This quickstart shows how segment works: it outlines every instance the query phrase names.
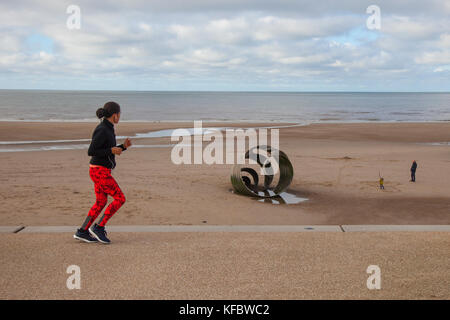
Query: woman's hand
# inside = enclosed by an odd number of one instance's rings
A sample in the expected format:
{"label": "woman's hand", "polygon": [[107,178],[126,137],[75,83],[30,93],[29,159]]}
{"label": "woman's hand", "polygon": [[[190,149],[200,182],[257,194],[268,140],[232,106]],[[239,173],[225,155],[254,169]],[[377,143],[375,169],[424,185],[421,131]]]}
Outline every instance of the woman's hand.
{"label": "woman's hand", "polygon": [[122,152],[122,148],[118,147],[112,147],[111,150],[112,153],[116,155],[120,155]]}
{"label": "woman's hand", "polygon": [[131,145],[132,147],[132,143],[130,139],[128,138],[126,138],[123,145],[124,145],[125,148],[129,148]]}

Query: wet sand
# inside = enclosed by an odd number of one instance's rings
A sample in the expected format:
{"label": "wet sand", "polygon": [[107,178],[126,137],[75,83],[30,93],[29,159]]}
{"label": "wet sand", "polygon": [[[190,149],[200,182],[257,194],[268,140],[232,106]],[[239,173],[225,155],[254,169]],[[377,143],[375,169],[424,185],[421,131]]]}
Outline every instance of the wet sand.
{"label": "wet sand", "polygon": [[[288,192],[310,200],[294,205],[274,205],[232,194],[230,180],[231,165],[174,165],[170,158],[171,148],[131,148],[117,159],[118,166],[113,172],[128,201],[111,220],[110,224],[123,225],[178,225],[219,224],[279,225],[394,224],[450,224],[450,146],[431,146],[424,143],[450,141],[450,123],[366,123],[361,124],[318,124],[280,129],[280,147],[289,157],[294,167],[295,175]],[[62,150],[27,152],[0,153],[0,225],[76,225],[81,224],[94,201],[93,185],[88,174],[88,158],[86,150]],[[0,122],[0,141],[89,139],[96,123],[78,123]],[[193,123],[124,123],[116,125],[117,136],[132,136],[137,133],[183,127],[191,128]],[[135,139],[134,144],[170,144],[170,138]],[[413,159],[418,161],[417,183],[409,183],[409,169]],[[379,171],[385,177],[385,188],[383,192],[377,188]],[[211,123],[203,125],[217,127],[234,126],[228,123]],[[253,127],[264,125],[251,123],[246,126]],[[247,125],[234,124],[239,127]]]}

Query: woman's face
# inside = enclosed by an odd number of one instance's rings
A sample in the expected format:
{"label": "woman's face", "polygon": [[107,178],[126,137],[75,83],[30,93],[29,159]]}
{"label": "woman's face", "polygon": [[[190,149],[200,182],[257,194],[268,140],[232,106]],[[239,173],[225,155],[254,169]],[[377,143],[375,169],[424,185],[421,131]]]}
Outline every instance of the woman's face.
{"label": "woman's face", "polygon": [[115,113],[112,117],[112,119],[114,123],[115,124],[119,123],[120,118],[120,114],[122,113],[119,112],[117,113]]}

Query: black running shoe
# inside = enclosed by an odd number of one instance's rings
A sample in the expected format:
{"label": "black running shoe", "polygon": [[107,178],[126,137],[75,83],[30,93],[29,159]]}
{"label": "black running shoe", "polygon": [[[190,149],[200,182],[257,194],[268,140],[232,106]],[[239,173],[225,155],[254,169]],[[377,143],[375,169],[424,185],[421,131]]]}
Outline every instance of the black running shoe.
{"label": "black running shoe", "polygon": [[106,236],[107,232],[105,231],[105,227],[102,227],[97,224],[94,225],[94,226],[89,229],[90,234],[94,237],[100,242],[105,244],[109,244],[111,242]]}
{"label": "black running shoe", "polygon": [[90,243],[94,242],[98,242],[98,240],[90,235],[89,231],[80,228],[77,231],[74,235],[73,237],[76,239],[86,242]]}

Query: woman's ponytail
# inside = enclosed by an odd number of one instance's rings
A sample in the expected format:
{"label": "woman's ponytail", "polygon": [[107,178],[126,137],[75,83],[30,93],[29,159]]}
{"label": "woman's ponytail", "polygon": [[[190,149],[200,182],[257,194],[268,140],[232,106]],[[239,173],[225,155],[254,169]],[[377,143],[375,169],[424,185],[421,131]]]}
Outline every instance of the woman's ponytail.
{"label": "woman's ponytail", "polygon": [[99,119],[103,118],[105,113],[105,110],[103,108],[99,108],[98,110],[97,108],[96,114]]}
{"label": "woman's ponytail", "polygon": [[121,112],[120,111],[120,105],[115,102],[108,102],[106,103],[105,103],[104,107],[97,109],[96,114],[99,119],[104,118],[102,117],[108,118],[112,116],[113,114]]}

